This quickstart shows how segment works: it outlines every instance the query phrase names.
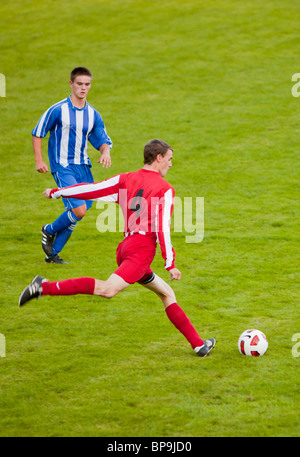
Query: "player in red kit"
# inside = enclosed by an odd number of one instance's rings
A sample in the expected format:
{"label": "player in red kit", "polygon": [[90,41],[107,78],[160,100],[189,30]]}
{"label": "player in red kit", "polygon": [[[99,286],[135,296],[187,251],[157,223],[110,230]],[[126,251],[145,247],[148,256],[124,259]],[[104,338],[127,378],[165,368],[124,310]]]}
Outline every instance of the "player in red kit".
{"label": "player in red kit", "polygon": [[165,267],[170,273],[170,280],[180,280],[181,272],[175,267],[175,252],[172,246],[170,234],[170,227],[175,193],[173,188],[164,178],[172,164],[173,150],[168,144],[160,140],[151,140],[144,147],[144,167],[136,172],[122,173],[102,182],[87,184],[80,184],[64,188],[46,189],[44,193],[45,197],[56,199],[60,197],[88,200],[117,202],[121,207],[125,222],[124,232],[125,238],[118,246],[116,255],[118,267],[115,271],[106,281],[85,277],[51,282],[40,276],[36,276],[30,284],[25,288],[20,297],[19,302],[20,307],[33,298],[38,298],[45,295],[65,295],[88,294],[111,298],[132,284],[137,282],[156,293],[161,299],[164,305],[167,316],[173,324],[187,339],[196,353],[202,357],[208,355],[215,345],[215,339],[211,338],[207,340],[202,339],[183,310],[177,303],[174,291],[166,282],[152,271],[151,264],[155,255],[158,241],[165,263]]}

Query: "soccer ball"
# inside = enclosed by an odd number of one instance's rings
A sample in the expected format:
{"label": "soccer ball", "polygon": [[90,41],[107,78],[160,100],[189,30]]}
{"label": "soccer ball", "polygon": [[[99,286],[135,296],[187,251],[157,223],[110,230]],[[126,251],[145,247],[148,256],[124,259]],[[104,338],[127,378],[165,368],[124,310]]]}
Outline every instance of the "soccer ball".
{"label": "soccer ball", "polygon": [[258,330],[254,329],[248,329],[241,334],[238,341],[238,348],[240,353],[244,355],[253,356],[257,357],[263,355],[267,350],[268,346],[268,342],[266,337],[264,333]]}

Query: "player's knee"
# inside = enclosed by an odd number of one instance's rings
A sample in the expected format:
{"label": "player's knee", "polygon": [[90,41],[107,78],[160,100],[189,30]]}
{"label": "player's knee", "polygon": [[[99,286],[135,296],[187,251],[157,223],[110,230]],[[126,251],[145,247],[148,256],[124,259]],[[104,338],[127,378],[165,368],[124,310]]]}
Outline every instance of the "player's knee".
{"label": "player's knee", "polygon": [[110,286],[104,284],[104,286],[101,292],[101,296],[105,298],[110,299],[117,295],[118,291]]}
{"label": "player's knee", "polygon": [[109,281],[110,280],[104,281],[100,280],[96,280],[95,283],[94,295],[97,295],[108,299],[112,298],[120,292],[120,289]]}
{"label": "player's knee", "polygon": [[110,299],[114,297],[117,293],[117,292],[111,290],[107,290],[109,291],[104,292],[102,296],[105,298]]}
{"label": "player's knee", "polygon": [[87,209],[86,205],[82,205],[82,206],[75,208],[72,209],[72,211],[78,219],[82,219],[84,216],[87,210]]}
{"label": "player's knee", "polygon": [[166,285],[165,290],[163,292],[164,297],[168,299],[175,298],[175,294],[172,288],[167,284]]}
{"label": "player's knee", "polygon": [[171,287],[167,288],[164,288],[166,289],[162,292],[158,294],[164,305],[166,307],[170,304],[176,302],[176,297],[174,292]]}

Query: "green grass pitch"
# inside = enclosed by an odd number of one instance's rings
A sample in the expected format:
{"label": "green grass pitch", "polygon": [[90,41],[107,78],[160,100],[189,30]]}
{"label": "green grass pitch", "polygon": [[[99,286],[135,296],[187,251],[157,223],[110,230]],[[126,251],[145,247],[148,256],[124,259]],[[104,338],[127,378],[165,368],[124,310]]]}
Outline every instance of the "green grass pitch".
{"label": "green grass pitch", "polygon": [[[300,71],[298,32],[300,8],[297,0],[228,0],[155,0],[17,1],[2,0],[0,7],[0,71],[2,84],[0,110],[1,210],[0,246],[1,250],[0,332],[3,336],[0,363],[0,436],[198,437],[292,437],[299,436],[299,332],[299,178],[300,116],[299,99],[292,95],[292,76]],[[151,138],[161,138],[175,147],[173,167],[166,176],[179,197],[205,197],[205,233],[201,243],[185,243],[186,231],[174,233],[172,237],[182,280],[173,284],[178,301],[204,338],[215,336],[218,345],[207,359],[197,358],[184,338],[169,322],[158,298],[136,284],[110,301],[89,296],[44,298],[19,309],[18,295],[37,273],[54,280],[87,275],[105,280],[115,269],[115,249],[123,235],[118,232],[99,233],[95,225],[101,210],[94,205],[74,233],[63,254],[69,265],[46,265],[41,247],[40,226],[53,220],[62,209],[62,202],[48,201],[42,197],[43,188],[55,186],[51,174],[41,175],[35,172],[30,132],[46,108],[69,95],[69,71],[78,64],[90,67],[94,77],[88,101],[100,111],[114,143],[111,169],[103,170],[97,163],[97,152],[89,148],[95,180],[101,180],[118,173],[140,168],[143,145]],[[269,351],[261,358],[240,356],[237,347],[238,335],[248,328],[259,328],[269,337]],[[155,271],[168,281],[159,251],[154,262]]]}

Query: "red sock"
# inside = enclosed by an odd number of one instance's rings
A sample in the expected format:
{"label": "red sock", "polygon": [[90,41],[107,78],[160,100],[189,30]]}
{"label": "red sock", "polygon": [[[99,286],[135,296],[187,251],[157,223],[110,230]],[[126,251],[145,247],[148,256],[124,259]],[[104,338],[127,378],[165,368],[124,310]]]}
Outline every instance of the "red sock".
{"label": "red sock", "polygon": [[42,282],[42,295],[65,295],[88,294],[93,294],[95,287],[95,279],[88,277],[80,277],[82,278],[70,279],[54,282]]}
{"label": "red sock", "polygon": [[191,345],[193,349],[204,344],[204,340],[200,338],[198,333],[185,313],[180,307],[177,303],[173,303],[166,308],[166,313],[169,319],[172,323],[185,337]]}

